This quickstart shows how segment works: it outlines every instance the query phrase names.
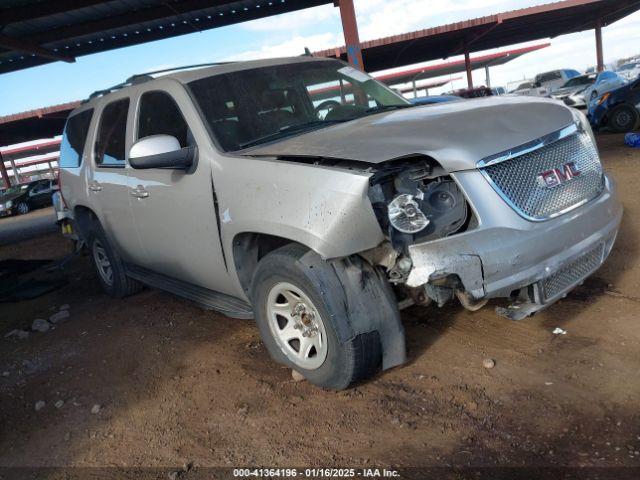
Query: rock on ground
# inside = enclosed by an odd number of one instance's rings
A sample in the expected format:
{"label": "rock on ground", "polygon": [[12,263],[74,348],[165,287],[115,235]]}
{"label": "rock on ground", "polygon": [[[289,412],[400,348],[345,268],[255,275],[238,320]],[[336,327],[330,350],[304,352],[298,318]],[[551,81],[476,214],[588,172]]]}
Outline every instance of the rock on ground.
{"label": "rock on ground", "polygon": [[31,327],[33,331],[43,332],[43,333],[48,331],[50,329],[50,325],[48,321],[43,319],[37,319],[35,320],[34,320]]}

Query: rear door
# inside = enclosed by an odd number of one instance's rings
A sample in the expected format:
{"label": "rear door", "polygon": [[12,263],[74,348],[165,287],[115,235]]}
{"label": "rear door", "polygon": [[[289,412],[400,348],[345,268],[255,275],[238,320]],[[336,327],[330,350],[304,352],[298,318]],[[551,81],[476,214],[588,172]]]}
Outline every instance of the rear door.
{"label": "rear door", "polygon": [[[232,293],[222,252],[217,220],[210,159],[205,157],[203,146],[208,140],[206,131],[190,98],[182,86],[175,82],[168,80],[154,83],[153,87],[148,87],[141,92],[136,101],[135,140],[159,134],[175,136],[182,147],[191,146],[200,147],[193,167],[187,171],[170,169],[128,170],[128,183],[134,220],[147,256],[144,266],[159,273],[200,286],[225,293]],[[185,118],[198,119],[197,125],[188,125]],[[138,192],[143,192],[143,196],[132,196]]]}
{"label": "rear door", "polygon": [[104,104],[101,110],[97,112],[99,119],[95,133],[91,157],[92,168],[87,169],[88,194],[92,208],[96,212],[107,235],[125,261],[136,263],[144,261],[145,254],[140,243],[130,207],[127,179],[126,153],[130,146],[127,137],[127,128],[129,117],[130,100],[127,95]]}

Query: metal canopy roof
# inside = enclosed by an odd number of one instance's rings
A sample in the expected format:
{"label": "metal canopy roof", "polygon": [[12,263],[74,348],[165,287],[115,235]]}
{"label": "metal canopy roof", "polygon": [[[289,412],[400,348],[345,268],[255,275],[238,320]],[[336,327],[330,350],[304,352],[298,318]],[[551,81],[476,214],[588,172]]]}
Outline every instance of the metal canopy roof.
{"label": "metal canopy roof", "polygon": [[[450,62],[433,65],[381,75],[374,74],[375,78],[388,85],[396,85],[411,82],[418,79],[426,79],[463,72],[465,71],[465,60],[459,60]],[[503,65],[528,53],[542,49],[550,46],[550,43],[490,54],[471,58],[472,69],[477,69],[494,66]]]}
{"label": "metal canopy roof", "polygon": [[81,104],[77,101],[29,111],[0,117],[0,146],[9,145],[41,138],[49,138],[62,133],[66,119],[70,112],[75,108]]}
{"label": "metal canopy roof", "polygon": [[[599,19],[604,27],[640,10],[640,0],[565,0],[559,2],[506,12],[456,23],[389,37],[363,42],[361,46],[364,64],[367,71],[376,71],[463,54],[466,44],[470,52],[486,50],[524,42],[538,40],[595,28],[596,23]],[[345,46],[314,53],[319,56],[347,58]]]}
{"label": "metal canopy roof", "polygon": [[326,4],[332,4],[332,0],[112,0],[4,0],[0,9],[0,74],[56,61],[73,62],[76,57],[171,37],[229,25]]}

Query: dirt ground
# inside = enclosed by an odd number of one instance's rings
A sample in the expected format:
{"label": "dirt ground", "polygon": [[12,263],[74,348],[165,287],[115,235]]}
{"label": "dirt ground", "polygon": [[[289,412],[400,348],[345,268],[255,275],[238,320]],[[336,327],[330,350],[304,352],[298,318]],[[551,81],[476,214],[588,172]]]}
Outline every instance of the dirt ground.
{"label": "dirt ground", "polygon": [[[290,371],[270,361],[253,322],[228,319],[200,309],[192,304],[151,288],[125,300],[112,300],[102,293],[87,256],[75,258],[65,270],[69,285],[35,300],[0,305],[0,467],[161,467],[262,466],[277,467],[330,466],[353,467],[389,466],[436,467],[637,467],[618,471],[640,475],[640,273],[638,235],[640,220],[640,151],[624,147],[621,135],[599,137],[604,165],[616,178],[626,211],[622,228],[610,259],[586,284],[540,315],[519,323],[499,318],[489,307],[473,314],[456,305],[404,311],[409,362],[349,391],[335,393],[292,381]],[[70,251],[70,245],[55,233],[0,249],[0,258],[59,259]],[[70,305],[70,318],[47,333],[32,332],[28,339],[4,338],[4,331],[29,327],[34,319],[47,317],[65,303]],[[482,368],[486,357],[496,360],[494,369]],[[566,330],[566,335],[553,335],[556,326]],[[46,403],[38,412],[34,407],[39,400]]]}

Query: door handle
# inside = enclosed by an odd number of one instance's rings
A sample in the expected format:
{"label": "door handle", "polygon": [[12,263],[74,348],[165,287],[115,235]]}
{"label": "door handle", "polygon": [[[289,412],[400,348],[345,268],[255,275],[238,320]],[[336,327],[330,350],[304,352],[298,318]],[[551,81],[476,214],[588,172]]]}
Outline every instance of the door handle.
{"label": "door handle", "polygon": [[149,197],[149,193],[143,186],[139,185],[138,186],[130,191],[130,194],[135,197],[139,199],[143,199]]}
{"label": "door handle", "polygon": [[94,181],[89,186],[89,190],[93,192],[98,192],[102,191],[102,187],[98,182]]}

